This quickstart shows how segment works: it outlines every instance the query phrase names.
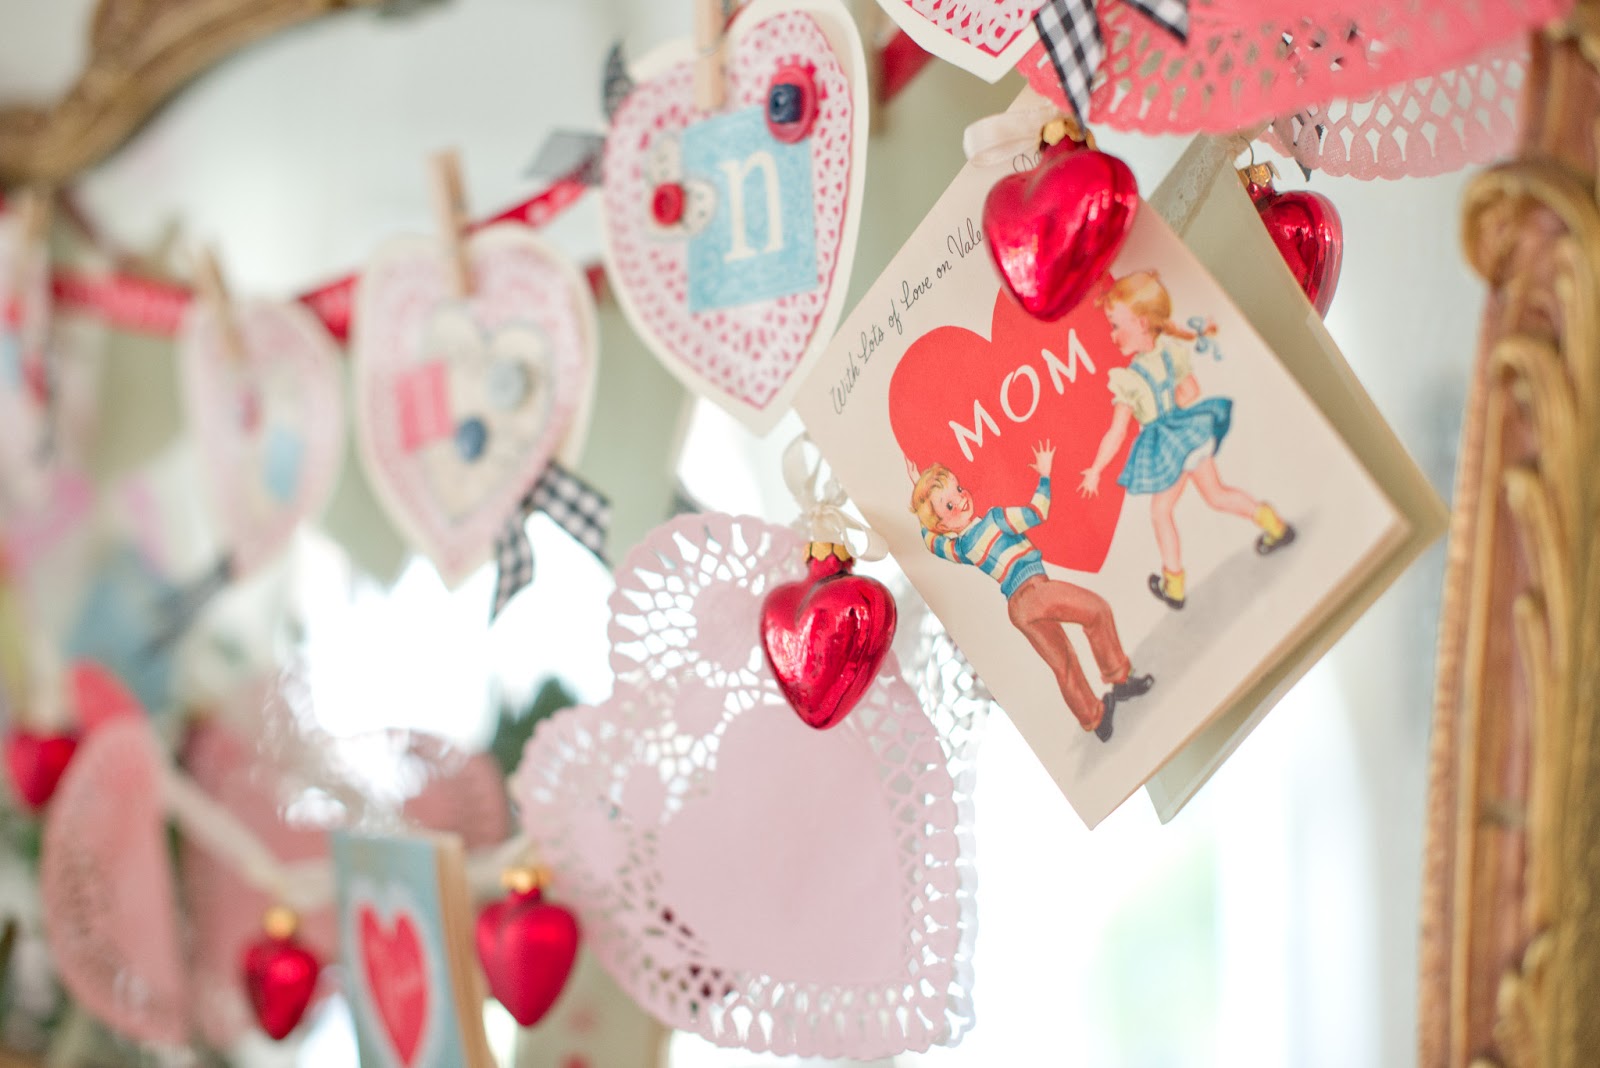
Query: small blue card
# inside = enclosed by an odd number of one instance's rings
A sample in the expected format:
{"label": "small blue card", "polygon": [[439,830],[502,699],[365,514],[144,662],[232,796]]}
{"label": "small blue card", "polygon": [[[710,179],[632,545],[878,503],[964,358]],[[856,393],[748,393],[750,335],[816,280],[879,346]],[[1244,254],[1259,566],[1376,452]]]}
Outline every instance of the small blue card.
{"label": "small blue card", "polygon": [[686,128],[682,136],[684,174],[709,183],[715,191],[715,208],[709,223],[689,240],[688,254],[688,303],[691,314],[809,292],[817,287],[814,208],[809,140],[787,145],[770,136],[762,107],[752,107],[714,117]]}
{"label": "small blue card", "polygon": [[[330,837],[337,892],[340,945],[362,1068],[492,1068],[481,1020],[481,1004],[473,976],[456,969],[471,939],[469,907],[460,845],[426,837],[378,837],[335,831]],[[447,901],[444,888],[447,878],[458,885],[457,901]]]}
{"label": "small blue card", "polygon": [[279,502],[288,503],[294,499],[298,485],[305,448],[303,439],[297,434],[282,426],[274,425],[269,432],[264,446],[263,459],[263,477],[267,489]]}

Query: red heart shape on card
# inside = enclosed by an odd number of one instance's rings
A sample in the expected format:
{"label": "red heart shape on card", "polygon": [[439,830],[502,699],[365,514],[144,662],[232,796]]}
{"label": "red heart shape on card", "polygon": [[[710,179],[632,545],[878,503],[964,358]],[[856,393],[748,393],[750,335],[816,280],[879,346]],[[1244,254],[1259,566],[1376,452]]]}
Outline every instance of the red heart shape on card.
{"label": "red heart shape on card", "polygon": [[[1055,324],[1035,320],[1001,292],[996,294],[990,339],[960,327],[942,326],[914,342],[896,368],[888,391],[891,426],[903,454],[921,470],[935,463],[945,464],[972,495],[979,515],[991,508],[1027,504],[1039,479],[1032,467],[1035,444],[1048,440],[1056,447],[1048,519],[1027,534],[1048,562],[1076,571],[1096,572],[1104,565],[1120,515],[1125,491],[1111,479],[1104,479],[1098,497],[1083,498],[1076,492],[1080,472],[1090,464],[1113,413],[1106,375],[1111,367],[1127,363],[1111,339],[1109,324],[1093,299],[1086,299],[1072,314]],[[1117,471],[1128,447],[1126,443],[1108,469]],[[1108,282],[1103,277],[1089,295],[1098,296]]]}
{"label": "red heart shape on card", "polygon": [[536,890],[491,903],[480,912],[476,927],[476,947],[491,993],[523,1027],[532,1027],[544,1017],[561,994],[575,962],[579,933],[577,921],[568,909],[543,901],[541,893]]}
{"label": "red heart shape on card", "polygon": [[386,928],[373,908],[364,905],[360,910],[358,928],[363,969],[368,990],[389,1041],[402,1064],[410,1066],[416,1058],[429,1012],[429,975],[426,957],[415,921],[405,912],[397,913],[391,928]]}
{"label": "red heart shape on card", "polygon": [[897,607],[891,592],[878,581],[850,573],[851,563],[831,555],[810,561],[808,577],[773,588],[762,605],[761,636],[766,658],[787,700],[807,725],[819,730],[834,727],[846,717],[872,683],[892,643],[896,627]]}
{"label": "red heart shape on card", "polygon": [[50,800],[77,748],[79,738],[74,734],[46,735],[15,729],[6,738],[6,759],[13,786],[20,799],[31,809],[38,809]]}
{"label": "red heart shape on card", "polygon": [[316,956],[292,938],[263,937],[248,947],[244,955],[245,985],[262,1030],[274,1040],[282,1040],[296,1027],[306,1011],[316,986],[321,965]]}
{"label": "red heart shape on card", "polygon": [[1103,274],[1107,272],[1131,231],[1139,204],[1138,185],[1129,167],[1117,157],[1064,142],[1045,152],[1038,168],[999,180],[987,196],[982,217],[986,243],[1007,289],[1031,316],[1052,321],[1062,318],[1078,306]]}
{"label": "red heart shape on card", "polygon": [[1281,193],[1269,186],[1253,185],[1249,191],[1264,224],[1285,262],[1320,316],[1325,316],[1333,300],[1342,266],[1342,221],[1333,203],[1323,195],[1304,190]]}

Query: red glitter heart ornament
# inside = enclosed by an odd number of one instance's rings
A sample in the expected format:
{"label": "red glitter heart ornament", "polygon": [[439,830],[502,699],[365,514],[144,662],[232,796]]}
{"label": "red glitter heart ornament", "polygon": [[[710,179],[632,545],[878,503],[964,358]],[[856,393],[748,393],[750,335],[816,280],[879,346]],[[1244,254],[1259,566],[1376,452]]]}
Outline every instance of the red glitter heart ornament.
{"label": "red glitter heart ornament", "polygon": [[1342,266],[1343,230],[1339,212],[1326,196],[1305,190],[1280,192],[1271,184],[1269,171],[1266,181],[1248,181],[1260,175],[1247,171],[1247,190],[1269,234],[1291,272],[1319,314],[1325,317],[1334,297]]}
{"label": "red glitter heart ornament", "polygon": [[316,986],[321,967],[318,958],[291,935],[279,936],[265,934],[246,948],[243,959],[245,982],[250,1001],[262,1030],[274,1040],[281,1040],[293,1031],[305,1014]]}
{"label": "red glitter heart ornament", "polygon": [[820,730],[834,727],[848,715],[871,684],[891,646],[897,623],[897,606],[890,591],[879,581],[852,573],[853,561],[840,547],[811,544],[807,578],[774,587],[762,603],[761,636],[767,660],[787,700],[807,725]]}
{"label": "red glitter heart ornament", "polygon": [[544,901],[539,885],[531,885],[485,907],[479,914],[476,927],[476,948],[492,994],[524,1028],[534,1026],[550,1011],[562,992],[574,967],[580,930],[573,914],[562,906]]}
{"label": "red glitter heart ornament", "polygon": [[50,800],[77,748],[79,738],[74,734],[44,735],[17,728],[10,732],[6,740],[6,760],[14,790],[20,799],[32,810],[40,809]]}
{"label": "red glitter heart ornament", "polygon": [[1131,231],[1139,204],[1138,186],[1131,169],[1119,158],[1066,141],[1045,150],[1038,168],[1001,179],[988,194],[983,211],[983,227],[987,245],[1006,289],[1029,314],[1046,322],[1061,319],[1078,306],[1115,259]]}

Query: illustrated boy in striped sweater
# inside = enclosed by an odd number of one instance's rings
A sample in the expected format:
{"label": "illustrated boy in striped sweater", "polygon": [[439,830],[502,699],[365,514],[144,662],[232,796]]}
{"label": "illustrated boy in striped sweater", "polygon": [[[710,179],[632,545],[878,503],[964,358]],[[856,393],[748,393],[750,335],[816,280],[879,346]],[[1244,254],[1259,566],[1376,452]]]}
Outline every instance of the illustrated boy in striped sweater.
{"label": "illustrated boy in striped sweater", "polygon": [[[997,581],[1007,600],[1008,616],[1054,673],[1064,699],[1083,729],[1092,730],[1101,741],[1110,741],[1115,704],[1147,693],[1155,681],[1150,675],[1134,675],[1120,640],[1109,603],[1088,589],[1047,576],[1041,552],[1029,541],[1026,530],[1044,522],[1049,513],[1053,446],[1047,441],[1035,447],[1035,462],[1030,465],[1040,479],[1028,506],[996,507],[978,515],[971,498],[950,469],[939,463],[920,471],[908,459],[908,472],[914,483],[911,508],[921,522],[925,544],[935,555],[953,562],[975,566]],[[1108,691],[1096,698],[1063,627],[1068,623],[1083,627]]]}

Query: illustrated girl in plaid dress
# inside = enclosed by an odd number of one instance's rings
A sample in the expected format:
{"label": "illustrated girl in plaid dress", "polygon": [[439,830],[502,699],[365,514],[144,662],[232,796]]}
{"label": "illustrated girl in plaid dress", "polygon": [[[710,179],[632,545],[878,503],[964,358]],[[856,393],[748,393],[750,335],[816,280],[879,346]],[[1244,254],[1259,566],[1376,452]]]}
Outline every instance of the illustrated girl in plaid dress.
{"label": "illustrated girl in plaid dress", "polygon": [[[1027,530],[1044,522],[1050,509],[1050,475],[1055,450],[1047,442],[1036,447],[1033,469],[1039,476],[1037,487],[1027,506],[993,507],[981,513],[948,466],[936,463],[921,471],[908,458],[907,471],[914,485],[910,507],[921,523],[924,542],[931,553],[951,562],[975,566],[999,583],[1011,620],[1053,672],[1066,703],[1084,730],[1093,731],[1102,742],[1110,741],[1115,704],[1147,693],[1154,681],[1151,675],[1134,675],[1108,603],[1089,589],[1047,576],[1042,554],[1029,540]],[[1063,626],[1069,624],[1081,625],[1108,689],[1098,698],[1091,688]]]}
{"label": "illustrated girl in plaid dress", "polygon": [[[1229,430],[1233,401],[1223,397],[1201,398],[1201,388],[1192,368],[1192,346],[1200,335],[1173,324],[1171,298],[1154,271],[1137,271],[1116,280],[1099,302],[1111,325],[1112,340],[1130,360],[1128,367],[1110,369],[1108,377],[1113,399],[1113,418],[1090,466],[1083,471],[1080,492],[1087,496],[1097,495],[1103,470],[1119,450],[1134,423],[1137,434],[1118,482],[1130,494],[1149,495],[1162,570],[1147,580],[1152,594],[1173,609],[1182,609],[1186,600],[1184,564],[1173,510],[1191,483],[1211,509],[1250,519],[1260,530],[1255,549],[1265,555],[1291,543],[1296,533],[1270,505],[1223,482],[1214,457]],[[1214,335],[1215,325],[1207,323],[1203,335]]]}

